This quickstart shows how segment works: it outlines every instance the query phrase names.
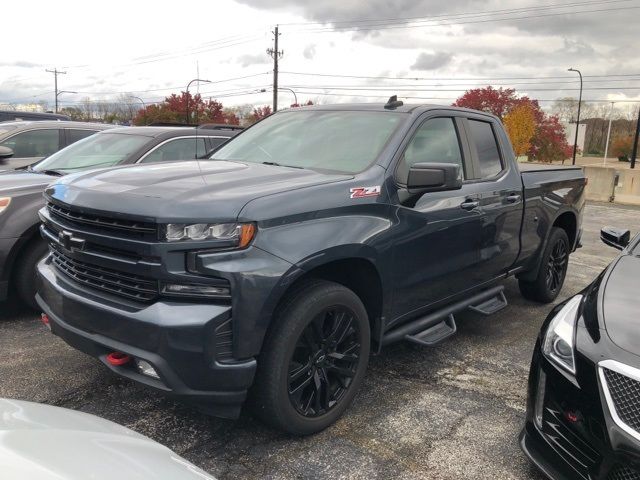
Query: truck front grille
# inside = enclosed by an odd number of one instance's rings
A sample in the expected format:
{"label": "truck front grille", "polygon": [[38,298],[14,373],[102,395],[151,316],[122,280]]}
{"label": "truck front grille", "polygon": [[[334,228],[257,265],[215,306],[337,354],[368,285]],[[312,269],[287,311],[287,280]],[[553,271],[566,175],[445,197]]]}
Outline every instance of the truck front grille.
{"label": "truck front grille", "polygon": [[157,225],[153,223],[136,221],[125,219],[118,219],[100,215],[87,214],[74,210],[49,202],[47,208],[51,215],[68,223],[79,227],[88,226],[108,231],[126,232],[141,236],[147,236],[151,235],[155,237],[157,233]]}
{"label": "truck front grille", "polygon": [[52,246],[51,250],[52,258],[52,264],[62,273],[73,281],[97,290],[140,302],[150,302],[158,298],[158,282],[152,279],[113,270],[71,259],[58,249]]}

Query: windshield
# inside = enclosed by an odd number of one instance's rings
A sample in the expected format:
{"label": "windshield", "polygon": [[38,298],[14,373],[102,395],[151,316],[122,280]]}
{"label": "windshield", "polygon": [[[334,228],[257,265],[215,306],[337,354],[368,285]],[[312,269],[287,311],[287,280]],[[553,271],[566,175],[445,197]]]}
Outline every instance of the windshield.
{"label": "windshield", "polygon": [[0,122],[0,137],[11,131],[16,129],[18,127],[15,125],[2,125]]}
{"label": "windshield", "polygon": [[81,140],[69,146],[50,156],[33,167],[35,171],[53,170],[67,173],[95,167],[106,167],[118,164],[146,143],[150,141],[150,137],[138,135],[110,133],[100,133]]}
{"label": "windshield", "polygon": [[282,112],[264,120],[224,145],[212,155],[212,159],[263,163],[348,173],[357,173],[365,169],[374,162],[393,133],[404,118],[404,114],[395,112],[355,111],[312,111]]}

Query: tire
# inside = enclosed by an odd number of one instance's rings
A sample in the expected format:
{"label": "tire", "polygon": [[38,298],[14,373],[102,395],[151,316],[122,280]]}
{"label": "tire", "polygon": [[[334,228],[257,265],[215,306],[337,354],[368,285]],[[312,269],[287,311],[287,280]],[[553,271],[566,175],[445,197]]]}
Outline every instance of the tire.
{"label": "tire", "polygon": [[16,269],[14,275],[14,280],[16,291],[24,304],[34,310],[38,310],[39,308],[36,302],[35,297],[37,286],[37,277],[36,266],[47,253],[48,249],[46,242],[42,239],[36,238],[28,243],[23,249],[19,257],[16,261]]}
{"label": "tire", "polygon": [[542,256],[540,268],[537,277],[532,281],[526,281],[519,278],[519,287],[522,295],[527,299],[543,303],[550,303],[556,299],[562,288],[566,275],[570,251],[570,245],[568,237],[564,230],[553,226],[546,246]]}
{"label": "tire", "polygon": [[328,281],[314,280],[304,284],[286,298],[274,317],[274,322],[267,334],[262,352],[259,357],[256,381],[253,391],[254,408],[259,417],[267,424],[294,435],[309,435],[325,429],[337,420],[352,402],[363,381],[369,359],[370,341],[370,329],[366,309],[357,295],[342,285]]}

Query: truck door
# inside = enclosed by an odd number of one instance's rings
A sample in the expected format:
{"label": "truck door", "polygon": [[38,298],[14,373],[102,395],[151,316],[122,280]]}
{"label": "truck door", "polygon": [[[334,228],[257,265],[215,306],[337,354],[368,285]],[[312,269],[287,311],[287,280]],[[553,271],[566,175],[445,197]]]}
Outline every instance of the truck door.
{"label": "truck door", "polygon": [[[393,314],[397,319],[475,285],[477,281],[474,269],[480,260],[481,236],[485,220],[477,206],[476,184],[467,180],[473,177],[471,153],[465,137],[463,118],[453,116],[449,110],[449,116],[441,115],[426,117],[410,136],[395,162],[394,179],[398,189],[396,212],[397,224],[393,247]],[[426,193],[417,197],[408,195],[405,187],[410,167],[414,164],[427,162],[459,164],[464,186],[459,190]]]}
{"label": "truck door", "polygon": [[478,204],[476,210],[483,220],[480,236],[480,249],[478,262],[474,269],[474,275],[477,282],[490,280],[506,273],[516,260],[519,253],[523,203],[521,175],[515,164],[515,158],[503,128],[494,120],[481,115],[470,116],[463,121],[470,147],[474,174],[469,181]]}

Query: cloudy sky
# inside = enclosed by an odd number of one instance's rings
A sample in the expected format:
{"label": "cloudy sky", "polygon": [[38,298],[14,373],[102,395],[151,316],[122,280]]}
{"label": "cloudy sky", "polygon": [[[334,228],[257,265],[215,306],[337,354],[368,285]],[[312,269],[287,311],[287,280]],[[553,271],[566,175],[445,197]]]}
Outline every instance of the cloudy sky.
{"label": "cloudy sky", "polygon": [[[59,76],[59,90],[76,91],[60,95],[61,106],[77,104],[82,98],[109,99],[127,91],[149,103],[184,89],[197,75],[214,83],[199,86],[201,94],[220,99],[225,105],[270,103],[272,62],[265,50],[272,46],[272,26],[279,24],[282,51],[280,86],[293,89],[300,100],[312,99],[316,102],[380,101],[395,93],[411,102],[450,102],[470,87],[488,85],[511,87],[548,105],[554,98],[578,95],[578,76],[566,68],[579,68],[585,76],[585,98],[593,100],[640,101],[640,26],[640,0],[508,0],[310,0],[233,0],[164,2],[110,0],[99,8],[96,2],[33,0],[9,3],[3,7],[3,51],[0,60],[0,103],[24,103],[46,101],[53,105],[53,75],[44,71],[55,67],[67,73]],[[292,92],[280,91],[281,106],[293,102]]]}

